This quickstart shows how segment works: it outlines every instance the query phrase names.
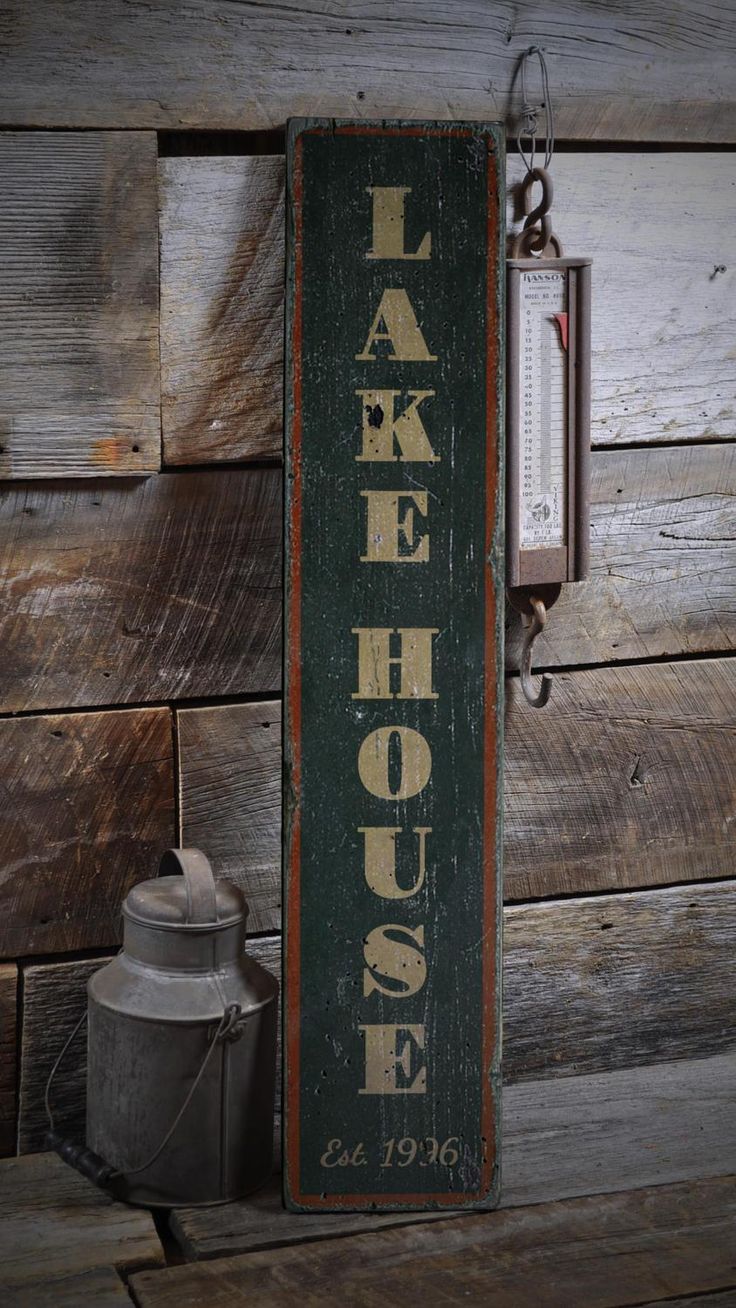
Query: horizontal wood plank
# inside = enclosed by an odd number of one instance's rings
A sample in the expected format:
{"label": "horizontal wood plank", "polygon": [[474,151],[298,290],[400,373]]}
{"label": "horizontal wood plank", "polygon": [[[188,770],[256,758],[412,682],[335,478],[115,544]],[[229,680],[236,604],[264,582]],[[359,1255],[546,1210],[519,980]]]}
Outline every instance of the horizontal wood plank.
{"label": "horizontal wood plank", "polygon": [[723,1178],[540,1205],[508,1211],[398,1226],[337,1241],[331,1239],[211,1261],[134,1277],[133,1286],[141,1308],[164,1308],[205,1301],[214,1308],[250,1297],[266,1308],[289,1308],[297,1295],[303,1305],[345,1304],[374,1308],[378,1302],[423,1302],[443,1305],[490,1302],[502,1308],[566,1308],[575,1303],[590,1308],[615,1308],[671,1298],[671,1294],[720,1288],[733,1278],[732,1237],[736,1203],[736,1178]]}
{"label": "horizontal wood plank", "polygon": [[0,669],[0,711],[146,702],[276,689],[280,681],[281,565],[281,476],[278,470],[165,474],[145,481],[16,486],[0,488],[0,571],[6,599],[0,621],[4,657]]}
{"label": "horizontal wood plank", "polygon": [[[20,1064],[20,1086],[18,1120],[18,1150],[21,1154],[43,1150],[48,1126],[44,1100],[47,1079],[55,1061],[86,1009],[88,979],[108,961],[108,957],[90,959],[26,966],[23,970],[23,1034]],[[84,1031],[80,1031],[70,1048],[54,1081],[52,1091],[52,1107],[57,1128],[76,1141],[85,1138],[86,1092],[86,1044]],[[280,976],[280,939],[253,940],[248,946],[249,953],[276,976]]]}
{"label": "horizontal wood plank", "polygon": [[[732,1108],[736,1055],[723,1056],[515,1085],[505,1089],[503,1099],[502,1208],[541,1204],[566,1198],[696,1181],[703,1177],[728,1176],[736,1171],[736,1128]],[[217,1209],[177,1209],[171,1220],[174,1231],[188,1258],[208,1259],[351,1234],[417,1222],[436,1224],[437,1214],[295,1214],[284,1211],[277,1182],[259,1194]]]}
{"label": "horizontal wood plank", "polygon": [[[601,154],[594,152],[555,155],[553,225],[566,254],[592,256],[591,381],[591,439],[594,447],[620,444],[693,442],[736,438],[733,349],[736,321],[734,306],[735,269],[725,252],[724,235],[736,218],[736,176],[718,153]],[[518,183],[524,175],[523,163],[513,155],[508,160],[509,229],[512,234],[523,227],[518,215]],[[665,246],[652,238],[667,211]],[[670,205],[673,188],[677,195],[677,206]]]}
{"label": "horizontal wood plank", "polygon": [[[689,1058],[696,1059],[736,1049],[733,1015],[732,959],[736,937],[736,881],[717,884],[507,907],[504,916],[504,1077],[506,1085]],[[42,1147],[45,1128],[43,1089],[49,1068],[84,1007],[86,979],[100,962],[41,965],[25,969],[19,1139],[22,1150]],[[74,1134],[83,1120],[83,1040],[60,1081],[58,1110]],[[248,949],[269,971],[280,974],[280,937],[252,940]]]}
{"label": "horizontal wood plank", "polygon": [[[116,482],[12,486],[0,490],[0,519],[3,534],[0,573],[7,597],[0,624],[5,657],[0,672],[0,712],[276,691],[280,681],[280,634],[281,476],[279,470],[236,470],[170,474],[131,484]],[[736,645],[736,550],[731,503],[736,489],[736,446],[705,446],[597,452],[592,461],[592,561],[589,581],[566,588],[535,648],[536,665],[549,667],[731,649]],[[507,641],[507,665],[518,668],[521,626],[513,619]]]}
{"label": "horizontal wood plank", "polygon": [[[736,444],[597,451],[591,460],[591,551],[589,580],[565,587],[534,647],[534,665],[549,668],[736,649],[736,517],[732,503],[736,494]],[[521,619],[511,614],[507,637],[507,667],[518,670],[522,643]]]}
{"label": "horizontal wood plank", "polygon": [[161,456],[158,323],[156,140],[152,133],[52,133],[0,132],[0,162],[4,195],[0,221],[1,276],[0,287],[0,478],[134,476],[159,470]]}
{"label": "horizontal wood plank", "polygon": [[11,1302],[12,1308],[130,1308],[131,1299],[121,1275],[112,1267],[96,1267],[79,1273],[63,1274],[61,1279],[45,1280],[40,1284],[31,1280],[22,1293],[26,1297],[19,1297],[19,1290],[15,1288]]}
{"label": "horizontal wood plank", "polygon": [[563,8],[542,0],[519,7],[507,0],[492,5],[466,0],[439,7],[431,0],[393,0],[391,4],[353,3],[327,9],[321,4],[233,6],[224,0],[192,0],[185,8],[157,0],[142,8],[117,0],[77,0],[72,10],[60,0],[12,1],[6,5],[6,68],[0,111],[1,120],[20,126],[106,126],[168,128],[258,129],[281,125],[290,116],[493,119],[519,110],[520,86],[510,89],[519,54],[543,36],[555,100],[558,137],[647,140],[732,141],[736,135],[733,78],[734,36],[728,7],[713,0],[692,7],[599,5],[593,0],[572,0]]}
{"label": "horizontal wood plank", "polygon": [[506,907],[504,914],[504,1077],[508,1081],[531,1080],[709,1055],[736,1049],[733,989],[729,979],[736,940],[736,880],[718,883]]}
{"label": "horizontal wood plank", "polygon": [[283,159],[268,157],[160,160],[159,169],[161,197],[161,369],[164,458],[171,465],[266,457],[280,453],[283,403],[284,183]]}
{"label": "horizontal wood plank", "polygon": [[[175,841],[175,790],[171,714],[167,708],[66,714],[0,720],[0,788],[4,802],[4,819],[0,833],[0,860],[4,870],[0,887],[0,956],[8,957],[94,948],[114,944],[120,937],[120,905],[128,889],[137,881],[154,874],[161,853]],[[69,629],[70,648],[76,633]]]}
{"label": "horizontal wood plank", "polygon": [[17,1008],[18,968],[13,964],[0,964],[0,1158],[15,1153],[17,1069]]}
{"label": "horizontal wood plank", "polygon": [[[504,888],[506,901],[720,878],[731,866],[731,827],[734,787],[734,661],[721,659],[649,666],[615,667],[557,674],[549,711],[543,714],[527,706],[516,678],[507,681],[505,740]],[[222,872],[242,885],[252,907],[254,930],[281,929],[281,805],[280,702],[276,701],[179,711],[178,726],[183,839],[210,850]]]}
{"label": "horizontal wood plank", "polygon": [[[718,878],[731,873],[733,797],[736,792],[736,660],[716,659],[680,663],[613,667],[555,675],[551,700],[544,714],[527,704],[517,678],[507,680],[505,719],[504,887],[507,900]],[[553,608],[549,621],[554,624],[558,612]]]}
{"label": "horizontal wood plank", "polygon": [[[95,1300],[91,1293],[100,1284],[107,1294],[111,1281],[101,1268],[117,1269],[121,1274],[147,1267],[163,1266],[165,1260],[150,1213],[111,1200],[52,1153],[5,1160],[0,1165],[0,1289],[3,1303],[18,1308],[36,1308],[36,1304],[62,1305],[107,1304],[108,1299]],[[81,1294],[82,1289],[91,1292],[86,1300]],[[80,1295],[76,1300],[70,1296],[73,1289]]]}
{"label": "horizontal wood plank", "polygon": [[[567,252],[594,257],[592,284],[591,435],[594,446],[704,441],[736,437],[731,355],[736,322],[733,288],[736,274],[724,251],[724,235],[736,211],[736,179],[724,167],[722,154],[601,154],[592,152],[556,155],[554,224]],[[284,163],[278,155],[257,157],[171,158],[160,161],[161,194],[162,370],[164,449],[167,463],[195,463],[281,454],[284,231]],[[513,155],[508,162],[510,231],[519,229],[517,188],[524,166]],[[668,211],[666,255],[650,237]],[[673,183],[679,196],[676,211],[669,210]]]}

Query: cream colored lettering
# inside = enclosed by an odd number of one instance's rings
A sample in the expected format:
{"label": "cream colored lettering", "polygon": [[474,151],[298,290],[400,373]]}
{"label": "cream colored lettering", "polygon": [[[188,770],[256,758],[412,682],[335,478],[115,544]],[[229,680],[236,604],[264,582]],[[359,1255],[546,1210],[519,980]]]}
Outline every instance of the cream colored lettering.
{"label": "cream colored lettering", "polygon": [[[366,553],[360,557],[360,562],[416,563],[427,562],[429,558],[429,531],[425,531],[419,538],[415,540],[414,515],[415,508],[426,518],[428,511],[428,494],[423,491],[389,491],[366,490],[359,492],[367,501],[367,520]],[[403,518],[399,517],[402,507],[406,507]],[[402,501],[410,501],[409,507],[402,505]],[[399,552],[402,544],[407,552]]]}
{"label": "cream colored lettering", "polygon": [[357,827],[363,838],[363,866],[367,886],[382,899],[409,899],[420,892],[425,881],[426,863],[426,837],[431,835],[431,827],[413,827],[414,836],[420,837],[420,849],[418,853],[418,872],[412,883],[405,889],[398,884],[396,876],[396,836],[404,835],[400,827]]}
{"label": "cream colored lettering", "polygon": [[[425,400],[435,396],[436,392],[432,390],[408,390],[411,401],[399,414],[395,415],[396,400],[402,393],[398,390],[359,390],[354,393],[362,399],[362,453],[355,456],[356,461],[384,462],[403,461],[436,463],[440,460],[433,450],[418,411],[419,405]],[[398,456],[394,451],[396,444],[401,452]]]}
{"label": "cream colored lettering", "polygon": [[373,247],[365,256],[369,259],[425,260],[430,258],[431,250],[431,233],[427,231],[415,253],[405,251],[405,196],[411,194],[412,187],[369,187],[365,188],[372,197],[373,203]]}
{"label": "cream colored lettering", "polygon": [[[423,1024],[395,1025],[391,1024],[359,1025],[365,1039],[365,1086],[359,1089],[359,1094],[393,1095],[398,1094],[425,1094],[427,1087],[426,1065],[416,1069],[414,1056],[415,1050],[423,1051],[425,1044],[425,1029]],[[397,1081],[398,1068],[402,1073],[406,1083],[401,1085]]]}
{"label": "cream colored lettering", "polygon": [[[358,636],[358,690],[352,693],[353,699],[438,699],[438,694],[433,690],[432,637],[440,631],[435,628],[353,628],[352,632]],[[391,671],[393,667],[400,669],[398,693],[391,691]],[[390,653],[392,635],[400,639],[401,654],[395,655]]]}
{"label": "cream colored lettering", "polygon": [[412,884],[407,889],[400,886],[397,879],[397,862],[396,837],[403,833],[401,828],[385,827],[362,827],[357,829],[364,837],[364,872],[366,882],[372,892],[384,899],[406,899],[418,893],[424,883],[426,868],[426,836],[432,832],[431,828],[416,827],[412,830],[418,837],[418,871]]}
{"label": "cream colored lettering", "polygon": [[[415,729],[397,725],[376,728],[362,743],[358,755],[358,771],[362,784],[374,796],[388,800],[407,799],[417,795],[428,783],[431,773],[432,762],[430,749],[425,738]],[[392,789],[389,772],[390,750],[392,743],[399,753],[398,776],[393,778],[396,786]]]}
{"label": "cream colored lettering", "polygon": [[[426,980],[426,961],[424,955],[424,929],[422,925],[415,929],[399,924],[390,923],[379,926],[370,932],[364,942],[363,996],[368,998],[375,990],[383,995],[399,999],[416,994],[423,986]],[[397,984],[386,985],[376,977],[382,977]]]}
{"label": "cream colored lettering", "polygon": [[377,361],[372,349],[377,342],[391,342],[391,351],[384,356],[387,360],[410,361],[436,361],[437,356],[430,354],[407,293],[403,288],[392,288],[384,290],[378,309],[371,325],[363,351],[354,357],[360,361]]}

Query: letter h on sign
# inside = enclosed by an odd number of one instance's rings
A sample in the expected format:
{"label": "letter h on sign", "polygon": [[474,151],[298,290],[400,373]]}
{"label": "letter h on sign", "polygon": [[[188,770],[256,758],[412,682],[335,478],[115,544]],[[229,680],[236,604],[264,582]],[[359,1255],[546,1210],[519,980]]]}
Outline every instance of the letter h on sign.
{"label": "letter h on sign", "polygon": [[290,123],[287,148],[286,572],[284,870],[285,933],[285,1198],[292,1209],[490,1207],[497,1203],[500,1054],[499,991],[499,759],[502,469],[499,419],[500,385],[503,143],[498,126],[455,123],[348,123],[308,120]]}

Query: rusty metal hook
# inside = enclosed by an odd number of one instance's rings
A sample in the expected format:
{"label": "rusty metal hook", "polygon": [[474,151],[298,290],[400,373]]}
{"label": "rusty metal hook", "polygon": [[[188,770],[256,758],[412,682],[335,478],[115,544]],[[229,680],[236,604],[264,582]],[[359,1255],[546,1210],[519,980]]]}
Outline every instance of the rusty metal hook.
{"label": "rusty metal hook", "polygon": [[522,620],[526,630],[522,650],[520,676],[523,693],[527,701],[532,707],[539,708],[545,706],[550,697],[552,678],[547,674],[543,674],[539,692],[536,694],[531,680],[532,672],[532,647],[537,637],[543,629],[546,622],[547,612],[544,602],[536,596],[530,594],[529,603],[533,611],[532,615],[522,614]]}

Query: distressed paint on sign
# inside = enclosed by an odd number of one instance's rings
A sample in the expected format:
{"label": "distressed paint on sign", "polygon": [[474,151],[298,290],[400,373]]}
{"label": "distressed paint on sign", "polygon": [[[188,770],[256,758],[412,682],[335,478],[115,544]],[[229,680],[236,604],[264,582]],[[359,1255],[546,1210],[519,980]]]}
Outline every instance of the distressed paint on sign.
{"label": "distressed paint on sign", "polygon": [[502,506],[500,384],[503,148],[497,127],[462,123],[356,124],[308,120],[290,123],[287,154],[288,185],[285,746],[286,1060],[285,1193],[292,1209],[492,1206],[498,1199],[500,720]]}

